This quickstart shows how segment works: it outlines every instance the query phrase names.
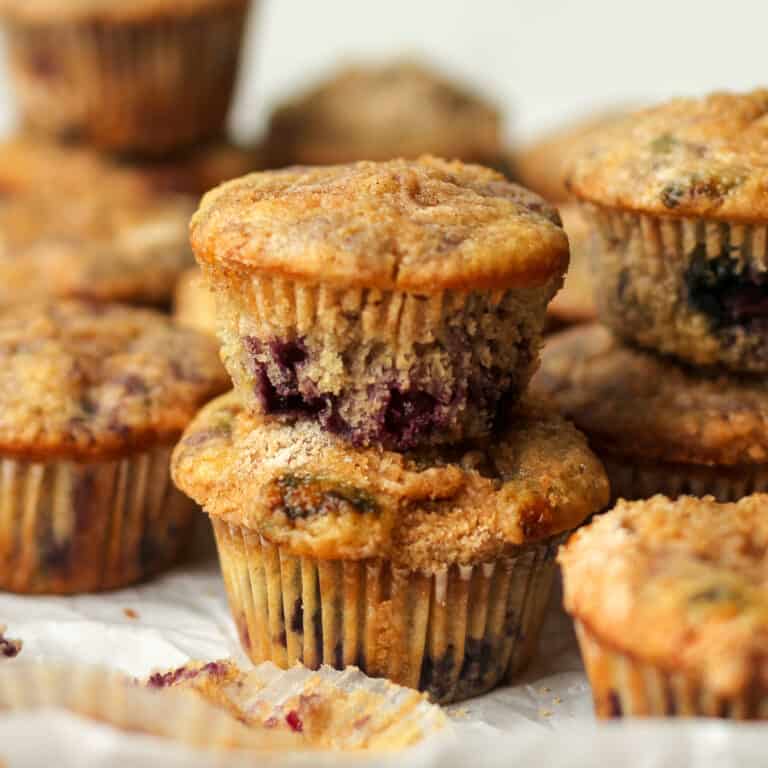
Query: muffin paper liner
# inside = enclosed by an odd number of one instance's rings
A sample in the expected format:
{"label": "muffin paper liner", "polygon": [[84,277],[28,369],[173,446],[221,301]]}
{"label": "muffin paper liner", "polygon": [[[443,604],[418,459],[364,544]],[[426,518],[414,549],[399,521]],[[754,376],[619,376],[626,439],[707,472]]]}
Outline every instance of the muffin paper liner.
{"label": "muffin paper liner", "polygon": [[[300,365],[301,375],[313,382],[308,397],[328,394],[364,409],[372,407],[372,390],[395,383],[429,391],[450,388],[453,393],[451,403],[441,403],[449,420],[455,417],[460,424],[441,430],[439,442],[487,433],[489,414],[482,413],[486,389],[500,388],[492,394],[515,400],[521,394],[536,368],[548,301],[558,288],[557,278],[540,287],[493,292],[484,291],[468,292],[448,290],[425,296],[405,292],[358,288],[345,289],[269,276],[236,276],[204,263],[202,273],[216,295],[219,334],[223,343],[222,359],[245,403],[258,413],[263,409],[255,394],[257,382],[246,340],[252,337],[267,345],[271,342],[306,342],[310,357]],[[498,380],[502,373],[509,378],[503,386]],[[483,393],[475,397],[467,395],[476,391]],[[453,405],[463,397],[462,405]]]}
{"label": "muffin paper liner", "polygon": [[[191,747],[203,749],[242,749],[281,753],[323,749],[387,751],[406,748],[440,732],[451,734],[445,714],[418,694],[383,681],[370,679],[357,671],[340,672],[326,668],[316,672],[297,667],[287,672],[268,663],[242,674],[236,684],[224,690],[217,704],[190,688],[151,689],[118,672],[81,664],[38,662],[14,662],[5,666],[0,677],[0,712],[52,708],[64,709],[124,730],[173,739]],[[318,702],[322,705],[316,716],[299,728],[290,713],[312,709]]]}
{"label": "muffin paper liner", "polygon": [[137,23],[103,22],[24,24],[7,24],[11,66],[24,119],[31,130],[66,138],[86,140],[108,149],[149,154],[160,154],[222,133],[234,90],[248,3],[223,3],[221,8],[190,16],[181,13],[177,18],[156,18]]}
{"label": "muffin paper liner", "polygon": [[666,463],[641,463],[615,457],[602,455],[602,460],[609,478],[613,498],[632,500],[649,498],[657,493],[673,498],[683,495],[704,496],[711,495],[721,502],[734,502],[753,493],[768,492],[768,466],[759,464],[728,467]]}
{"label": "muffin paper liner", "polygon": [[197,507],[172,485],[169,467],[171,447],[161,447],[118,460],[82,463],[59,461],[41,463],[5,458],[0,463],[0,589],[24,593],[73,593],[111,589],[131,584],[172,565],[185,550],[190,539]]}
{"label": "muffin paper liner", "polygon": [[433,701],[447,703],[477,695],[514,676],[534,654],[552,583],[555,552],[564,535],[527,549],[519,555],[476,566],[452,566],[432,575],[399,568],[384,560],[324,560],[296,556],[243,527],[214,518],[213,523],[227,592],[243,648],[255,663],[269,659],[282,668],[299,662],[312,669],[326,663],[337,668],[357,666],[368,674],[427,692]]}
{"label": "muffin paper liner", "polygon": [[595,710],[598,717],[605,718],[647,716],[712,717],[742,720],[768,718],[768,697],[751,688],[737,696],[717,696],[687,675],[668,671],[612,649],[595,637],[584,624],[576,619],[575,628],[587,675],[591,686]]}
{"label": "muffin paper liner", "polygon": [[593,246],[590,250],[594,260],[595,294],[600,320],[621,336],[635,340],[639,344],[699,365],[721,364],[737,371],[763,371],[767,369],[763,336],[758,332],[746,333],[737,326],[712,330],[708,316],[687,302],[688,289],[685,274],[694,252],[711,260],[726,253],[728,259],[764,272],[768,269],[768,224],[731,223],[697,218],[672,218],[624,211],[587,204],[582,208],[594,232]]}

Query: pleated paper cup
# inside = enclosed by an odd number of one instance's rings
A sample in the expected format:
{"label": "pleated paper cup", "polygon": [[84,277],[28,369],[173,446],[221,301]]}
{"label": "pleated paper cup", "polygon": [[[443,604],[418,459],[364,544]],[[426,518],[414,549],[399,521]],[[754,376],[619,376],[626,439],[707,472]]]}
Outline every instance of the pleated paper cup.
{"label": "pleated paper cup", "polygon": [[26,20],[13,16],[6,25],[11,67],[24,120],[29,130],[59,138],[83,140],[108,150],[156,155],[187,147],[222,133],[232,100],[249,0],[224,2],[199,12],[156,15],[134,20]]}
{"label": "pleated paper cup", "polygon": [[60,594],[107,590],[132,584],[172,566],[185,551],[192,535],[196,506],[172,485],[169,468],[171,447],[160,447],[116,460],[80,463],[60,460],[36,462],[10,458],[0,460],[0,589],[14,592]]}
{"label": "pleated paper cup", "polygon": [[479,695],[518,673],[534,653],[552,584],[555,553],[563,535],[523,550],[520,554],[475,566],[451,566],[432,574],[397,568],[384,559],[326,560],[297,556],[243,527],[214,518],[213,522],[225,584],[243,648],[255,663],[270,660],[284,669],[298,662],[314,669],[325,663],[339,669],[356,666],[368,674],[426,692],[432,700],[443,704]]}
{"label": "pleated paper cup", "polygon": [[710,717],[742,720],[768,718],[768,692],[753,685],[739,695],[727,696],[717,695],[689,675],[673,671],[645,662],[605,644],[577,619],[575,626],[582,655],[591,687],[596,715],[601,718],[632,717]]}
{"label": "pleated paper cup", "polygon": [[[310,750],[368,750],[376,752],[404,749],[438,734],[449,737],[452,731],[444,714],[419,694],[381,680],[373,680],[356,671],[339,672],[327,668],[314,672],[300,667],[285,672],[268,663],[246,672],[240,671],[212,697],[192,687],[147,688],[121,673],[87,665],[21,661],[6,665],[0,678],[0,711],[23,711],[58,708],[125,730],[171,739],[194,748],[210,750],[253,750],[280,755]],[[229,666],[228,662],[215,662],[207,667]]]}
{"label": "pleated paper cup", "polygon": [[601,455],[609,479],[613,499],[623,498],[629,500],[646,499],[660,493],[673,499],[686,494],[701,497],[711,495],[721,502],[734,502],[753,493],[768,491],[768,465],[719,466],[633,461],[629,458]]}

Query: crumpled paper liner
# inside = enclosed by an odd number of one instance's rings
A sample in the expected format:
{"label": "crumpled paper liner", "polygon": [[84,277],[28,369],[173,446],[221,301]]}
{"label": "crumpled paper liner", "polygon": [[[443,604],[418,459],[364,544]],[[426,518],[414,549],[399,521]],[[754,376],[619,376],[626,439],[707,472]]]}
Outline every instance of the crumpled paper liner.
{"label": "crumpled paper liner", "polygon": [[[118,672],[90,665],[17,661],[4,666],[0,675],[0,711],[19,711],[44,708],[60,708],[120,729],[172,739],[188,746],[207,750],[238,749],[278,752],[324,749],[385,751],[405,748],[447,728],[447,719],[440,710],[415,693],[384,681],[369,679],[355,669],[341,673],[325,668],[315,673],[298,667],[284,673],[269,663],[240,674],[227,686],[221,688],[217,697],[201,695],[194,687],[149,688]],[[310,706],[317,712],[309,727],[298,727],[288,715]]]}

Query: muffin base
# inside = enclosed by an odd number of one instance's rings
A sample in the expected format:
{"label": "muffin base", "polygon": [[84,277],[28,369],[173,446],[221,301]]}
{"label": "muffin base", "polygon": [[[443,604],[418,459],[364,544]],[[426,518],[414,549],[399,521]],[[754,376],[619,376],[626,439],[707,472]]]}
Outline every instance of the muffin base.
{"label": "muffin base", "polygon": [[764,225],[731,224],[713,221],[667,218],[586,205],[584,211],[594,230],[595,290],[600,319],[619,335],[641,345],[698,365],[723,365],[735,371],[768,372],[768,314],[760,308],[768,294],[768,228]]}
{"label": "muffin base", "polygon": [[223,131],[233,92],[248,4],[246,0],[193,16],[149,19],[145,22],[91,22],[56,24],[25,24],[17,21],[7,25],[11,67],[24,120],[30,130],[67,139],[83,140],[106,149],[152,155],[162,153],[219,135]]}
{"label": "muffin base", "polygon": [[656,665],[646,663],[611,648],[602,642],[581,622],[577,620],[575,626],[577,637],[591,687],[596,715],[601,718],[650,716],[709,717],[743,720],[750,719],[765,719],[768,715],[768,696],[751,688],[739,696],[716,696],[687,675],[668,671]]}
{"label": "muffin base", "polygon": [[701,497],[711,495],[721,502],[734,502],[753,493],[768,492],[768,465],[747,465],[727,467],[640,461],[604,455],[600,455],[609,479],[613,500],[623,498],[629,500],[647,499],[659,493],[673,499],[684,494]]}
{"label": "muffin base", "polygon": [[222,358],[244,402],[253,412],[290,419],[311,418],[359,446],[377,444],[393,450],[407,450],[422,445],[448,443],[489,434],[501,406],[516,403],[536,368],[547,303],[559,286],[559,277],[541,287],[496,293],[447,291],[428,296],[371,289],[338,289],[267,277],[242,278],[204,266],[204,275],[216,292],[220,335],[223,343]]}
{"label": "muffin base", "polygon": [[243,648],[255,663],[270,660],[284,669],[299,662],[313,669],[325,664],[338,668],[357,666],[372,677],[385,677],[396,683],[428,692],[431,699],[442,704],[477,696],[518,673],[534,653],[551,588],[556,550],[563,536],[531,547],[517,556],[477,566],[453,566],[435,574],[408,571],[383,560],[327,561],[295,556],[242,527],[215,518],[213,522],[225,584]]}
{"label": "muffin base", "polygon": [[113,589],[135,583],[172,565],[187,548],[192,534],[196,506],[175,488],[170,480],[169,465],[172,448],[163,447],[114,461],[79,463],[60,461],[38,463],[8,458],[0,460],[0,575],[0,589],[22,593],[65,594]]}

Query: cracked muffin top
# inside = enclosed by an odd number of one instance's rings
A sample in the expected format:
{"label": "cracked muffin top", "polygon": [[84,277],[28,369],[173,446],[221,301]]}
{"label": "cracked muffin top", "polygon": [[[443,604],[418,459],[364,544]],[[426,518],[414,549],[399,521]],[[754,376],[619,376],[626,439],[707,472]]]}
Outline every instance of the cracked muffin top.
{"label": "cracked muffin top", "polygon": [[0,0],[0,15],[16,20],[39,23],[57,22],[63,20],[88,21],[133,21],[183,17],[189,14],[230,7],[246,7],[251,0]]}
{"label": "cracked muffin top", "polygon": [[497,110],[470,91],[415,61],[399,60],[380,65],[358,65],[347,67],[328,80],[276,110],[271,119],[269,143],[276,160],[289,164],[322,164],[343,163],[361,160],[388,160],[398,157],[415,158],[426,153],[468,161],[489,161],[500,154],[501,120]]}
{"label": "cracked muffin top", "polygon": [[168,318],[156,312],[121,306],[72,301],[64,301],[41,304],[31,304],[0,312],[0,454],[44,460],[52,456],[74,459],[103,458],[125,455],[148,445],[173,444],[201,405],[227,388],[228,382],[219,362],[216,342],[206,335],[176,327]]}
{"label": "cracked muffin top", "polygon": [[596,450],[616,455],[683,463],[725,465],[768,463],[768,385],[764,377],[735,375],[704,369],[696,370],[678,365],[664,358],[623,345],[602,326],[590,325],[566,331],[549,338],[542,354],[542,364],[531,385],[538,394],[552,397],[563,413],[585,432]]}
{"label": "cracked muffin top", "polygon": [[194,207],[187,197],[156,195],[140,173],[119,170],[87,150],[66,149],[31,141],[19,140],[0,145],[0,306],[51,297],[73,297],[150,304],[167,303],[178,275],[193,262],[187,240],[187,224]]}
{"label": "cracked muffin top", "polygon": [[700,99],[680,99],[627,116],[593,135],[573,160],[569,173],[569,187],[579,198],[598,204],[637,212],[678,217],[691,216],[740,221],[764,221],[768,216],[768,90],[757,90],[747,93],[716,93]]}
{"label": "cracked muffin top", "polygon": [[199,262],[234,272],[252,271],[346,287],[393,289],[431,294],[450,288],[466,290],[540,286],[563,274],[568,265],[568,242],[555,210],[537,196],[482,167],[426,157],[416,161],[363,162],[349,165],[289,169],[253,174],[227,183],[206,194],[191,223],[192,245]]}
{"label": "cracked muffin top", "polygon": [[572,528],[608,502],[608,484],[602,467],[579,433],[548,408],[530,402],[515,412],[503,438],[407,453],[357,448],[309,423],[286,426],[274,420],[247,414],[232,393],[209,404],[189,427],[173,456],[172,473],[176,484],[214,516],[251,529],[299,554],[325,559],[387,557],[403,567],[434,572],[454,563],[465,565],[482,563]]}
{"label": "cracked muffin top", "polygon": [[683,497],[674,502],[662,496],[636,502],[620,501],[614,510],[600,516],[573,535],[558,557],[563,570],[565,608],[604,642],[643,661],[696,677],[715,693],[732,696],[755,682],[764,690],[768,685],[768,598],[768,495],[754,495],[732,504],[718,504],[711,498]]}

